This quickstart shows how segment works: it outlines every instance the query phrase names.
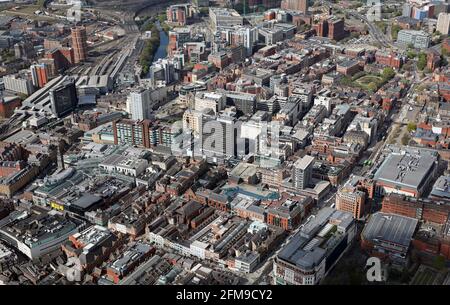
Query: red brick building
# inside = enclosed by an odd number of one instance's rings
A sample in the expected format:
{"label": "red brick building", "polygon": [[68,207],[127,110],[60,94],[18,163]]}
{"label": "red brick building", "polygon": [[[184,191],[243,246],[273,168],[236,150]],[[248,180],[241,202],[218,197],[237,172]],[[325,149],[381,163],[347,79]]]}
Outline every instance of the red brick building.
{"label": "red brick building", "polygon": [[384,52],[380,51],[377,51],[375,55],[375,59],[376,63],[398,69],[402,67],[403,62],[401,58],[394,53],[393,52],[389,53]]}
{"label": "red brick building", "polygon": [[344,20],[343,18],[337,19],[339,18],[333,18],[328,21],[328,38],[338,41],[342,39],[346,36],[346,34],[344,26]]}
{"label": "red brick building", "polygon": [[434,201],[413,198],[402,195],[394,194],[390,194],[384,197],[382,205],[382,212],[395,214],[415,218],[422,221],[429,222],[441,225],[445,224],[447,222],[450,211],[450,205],[446,204],[439,204]]}
{"label": "red brick building", "polygon": [[25,162],[21,161],[0,161],[0,177],[7,177],[22,170],[26,166]]}
{"label": "red brick building", "polygon": [[3,118],[7,118],[11,117],[14,112],[14,108],[15,109],[21,106],[22,102],[20,98],[16,96],[12,96],[14,97],[0,97],[0,117]]}

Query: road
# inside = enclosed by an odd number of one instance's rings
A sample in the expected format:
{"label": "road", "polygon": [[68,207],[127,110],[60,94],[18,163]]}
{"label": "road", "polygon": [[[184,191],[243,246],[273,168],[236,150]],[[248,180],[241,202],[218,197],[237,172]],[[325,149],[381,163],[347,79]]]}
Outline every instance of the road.
{"label": "road", "polygon": [[[374,39],[380,43],[383,47],[393,47],[393,46],[389,40],[374,23],[370,22],[366,17],[366,16],[360,14],[354,10],[348,9],[344,11],[351,16],[364,22],[368,27],[369,32],[373,39]],[[322,0],[322,5],[336,9],[342,9],[342,7],[337,4],[332,3],[328,1]]]}

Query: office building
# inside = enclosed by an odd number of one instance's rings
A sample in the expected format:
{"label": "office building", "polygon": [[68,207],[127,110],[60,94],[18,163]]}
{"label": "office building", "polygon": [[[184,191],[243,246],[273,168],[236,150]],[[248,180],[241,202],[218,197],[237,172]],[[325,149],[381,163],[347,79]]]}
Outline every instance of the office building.
{"label": "office building", "polygon": [[338,260],[340,256],[348,247],[352,242],[356,234],[356,226],[352,216],[350,213],[339,211],[327,207],[320,210],[316,216],[304,224],[300,231],[295,234],[286,246],[284,246],[274,259],[274,264],[273,268],[274,272],[275,283],[279,285],[314,285],[319,284],[326,274],[334,265]]}
{"label": "office building", "polygon": [[107,266],[107,277],[116,284],[136,268],[140,264],[148,258],[155,250],[155,248],[146,243],[140,242],[136,242],[120,255],[121,256]]}
{"label": "office building", "polygon": [[14,75],[3,76],[3,81],[5,90],[20,94],[29,95],[33,93],[34,91],[33,84],[31,80]]}
{"label": "office building", "polygon": [[129,101],[131,117],[134,120],[141,120],[148,119],[151,109],[150,90],[144,89],[139,89],[130,93],[129,97]]}
{"label": "office building", "polygon": [[87,39],[86,28],[83,26],[76,26],[71,29],[72,49],[73,47],[74,55],[74,62],[75,64],[86,60],[87,58]]}
{"label": "office building", "polygon": [[412,11],[412,5],[408,3],[404,3],[402,7],[402,16],[405,17],[411,17]]}
{"label": "office building", "polygon": [[312,177],[312,172],[315,158],[306,154],[305,156],[295,162],[292,175],[293,186],[300,189],[305,189],[310,185]]}
{"label": "office building", "polygon": [[342,211],[348,212],[352,214],[355,219],[359,219],[364,216],[366,201],[369,195],[365,192],[364,187],[361,187],[360,182],[361,177],[356,176],[352,176],[342,187],[338,189],[336,196],[336,209]]}
{"label": "office building", "polygon": [[243,25],[243,18],[236,10],[232,9],[213,7],[209,7],[209,13],[210,21],[213,31],[217,31],[218,27],[227,27],[237,25]]}
{"label": "office building", "polygon": [[124,144],[143,147],[150,148],[150,121],[148,120],[135,121],[135,120],[122,119],[114,122],[113,123],[114,144],[118,145],[119,144],[123,145]]}
{"label": "office building", "polygon": [[448,13],[440,13],[438,16],[438,18],[436,30],[440,32],[443,35],[447,35],[449,34],[450,24],[450,14]]}
{"label": "office building", "polygon": [[117,249],[118,246],[122,244],[120,240],[106,228],[98,225],[93,225],[80,232],[78,232],[70,236],[66,242],[62,245],[62,249],[68,257],[73,257],[77,258],[82,269],[91,272],[95,267],[100,266],[103,262],[107,260],[112,252]]}
{"label": "office building", "polygon": [[411,44],[415,47],[413,48],[423,49],[428,48],[430,45],[431,40],[430,35],[424,32],[425,31],[411,30],[400,30],[398,33],[397,42],[406,46]]}
{"label": "office building", "polygon": [[194,110],[201,112],[207,111],[209,110],[214,112],[214,114],[217,114],[226,107],[226,99],[225,95],[221,93],[203,92],[197,92],[195,95],[194,106]]}
{"label": "office building", "polygon": [[200,130],[201,132],[202,155],[212,158],[214,163],[231,157],[235,157],[237,153],[237,130],[235,125],[236,121],[235,113],[224,112],[216,116],[204,116]]}
{"label": "office building", "polygon": [[11,96],[9,97],[0,97],[0,117],[3,118],[7,118],[11,117],[14,113],[14,110],[19,107],[20,107],[22,103],[20,98],[16,96]]}
{"label": "office building", "polygon": [[333,17],[328,20],[328,38],[332,39],[333,40],[338,41],[344,38],[346,34],[344,26],[344,19],[342,18],[337,18]]}
{"label": "office building", "polygon": [[189,19],[193,16],[191,4],[184,3],[186,4],[178,4],[169,6],[166,10],[167,20],[170,23],[175,25],[182,26],[186,25]]}
{"label": "office building", "polygon": [[235,106],[237,110],[247,115],[252,115],[256,112],[257,96],[254,94],[239,92],[225,91],[227,101],[227,105],[231,106]]}
{"label": "office building", "polygon": [[77,107],[78,103],[77,91],[76,89],[75,82],[73,78],[66,78],[62,83],[55,87],[50,89],[48,94],[50,99],[52,113],[57,117],[62,117],[70,113]]}
{"label": "office building", "polygon": [[33,85],[38,88],[40,88],[44,87],[47,83],[49,79],[49,69],[47,65],[45,64],[35,64],[30,67]]}

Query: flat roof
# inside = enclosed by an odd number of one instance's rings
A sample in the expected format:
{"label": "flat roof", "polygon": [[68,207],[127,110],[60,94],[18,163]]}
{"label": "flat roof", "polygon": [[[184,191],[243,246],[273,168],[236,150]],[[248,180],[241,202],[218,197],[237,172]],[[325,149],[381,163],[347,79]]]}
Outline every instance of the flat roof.
{"label": "flat roof", "polygon": [[418,150],[414,151],[410,150],[406,151],[401,149],[399,152],[392,152],[387,156],[374,176],[374,180],[375,180],[403,187],[408,187],[414,189],[419,189],[424,181],[428,178],[429,174],[433,167],[436,160],[437,162],[437,153],[425,150]]}
{"label": "flat roof", "polygon": [[380,240],[408,247],[410,243],[418,223],[418,219],[398,215],[379,212],[371,216],[362,233],[365,239],[370,240]]}
{"label": "flat roof", "polygon": [[315,158],[311,156],[307,155],[306,154],[303,158],[299,159],[295,162],[294,166],[296,169],[300,169],[305,170],[313,161],[314,163]]}

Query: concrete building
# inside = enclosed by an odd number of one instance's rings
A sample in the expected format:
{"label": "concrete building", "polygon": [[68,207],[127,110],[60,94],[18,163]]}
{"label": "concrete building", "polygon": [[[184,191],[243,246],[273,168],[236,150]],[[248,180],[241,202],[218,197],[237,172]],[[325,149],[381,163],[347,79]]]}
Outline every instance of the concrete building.
{"label": "concrete building", "polygon": [[315,158],[311,156],[307,155],[306,154],[303,158],[299,159],[295,162],[293,172],[292,174],[293,186],[300,189],[304,189],[308,187],[311,182],[312,176],[312,172]]}
{"label": "concrete building", "polygon": [[411,44],[415,47],[413,48],[423,49],[428,48],[430,45],[431,40],[430,35],[424,32],[425,31],[411,30],[400,30],[398,33],[397,41],[398,43],[406,46],[410,44]]}
{"label": "concrete building", "polygon": [[150,139],[150,120],[144,120],[138,121],[132,120],[122,119],[114,122],[113,123],[114,145],[123,144],[134,145],[142,147],[151,148]]}
{"label": "concrete building", "polygon": [[436,30],[440,32],[443,35],[447,35],[449,34],[450,24],[450,14],[448,13],[440,13],[438,16],[438,18]]}
{"label": "concrete building", "polygon": [[37,260],[50,253],[60,250],[61,244],[67,240],[69,236],[78,232],[86,224],[80,220],[67,216],[66,218],[61,214],[50,212],[42,208],[35,207],[30,210],[12,212],[9,216],[2,220],[0,224],[0,236],[10,244],[32,260]]}
{"label": "concrete building", "polygon": [[274,276],[276,284],[287,285],[314,285],[319,284],[331,267],[333,267],[347,247],[351,244],[356,234],[356,225],[351,214],[327,207],[320,210],[316,216],[309,221],[305,223],[302,229],[296,233],[287,245],[283,247],[274,260]]}
{"label": "concrete building", "polygon": [[393,214],[389,214],[381,212],[377,212],[371,216],[368,222],[361,233],[361,247],[366,250],[371,251],[372,254],[383,258],[388,258],[397,263],[404,264],[406,260],[413,234],[414,234],[418,224],[418,220],[413,218]]}
{"label": "concrete building", "polygon": [[395,193],[415,197],[420,197],[429,186],[431,180],[435,177],[438,166],[439,157],[437,153],[429,150],[403,147],[395,147],[387,156],[374,175],[374,179],[376,182],[376,193],[380,195],[383,194]]}
{"label": "concrete building", "polygon": [[32,82],[35,87],[40,88],[44,87],[47,82],[48,82],[49,78],[49,74],[50,74],[48,65],[44,64],[36,64],[30,66],[31,74],[32,78]]}
{"label": "concrete building", "polygon": [[75,83],[73,78],[66,78],[63,82],[54,87],[49,90],[49,98],[50,100],[52,113],[58,118],[66,115],[70,113],[77,107],[78,103],[78,98]]}
{"label": "concrete building", "polygon": [[336,209],[342,211],[348,212],[352,214],[355,219],[359,219],[363,217],[365,211],[365,207],[367,195],[363,190],[359,188],[359,181],[358,177],[353,176],[339,189],[336,195]]}
{"label": "concrete building", "polygon": [[141,120],[148,119],[150,113],[151,107],[150,102],[150,91],[146,89],[141,89],[136,91],[132,91],[129,96],[130,107],[131,117],[134,120]]}
{"label": "concrete building", "polygon": [[195,98],[194,103],[195,103],[194,108],[195,111],[203,112],[209,110],[207,109],[211,110],[216,114],[217,114],[225,108],[226,104],[226,99],[225,95],[220,93],[206,92],[198,92],[195,94]]}
{"label": "concrete building", "polygon": [[28,95],[32,94],[34,91],[33,84],[31,80],[23,78],[21,78],[15,75],[9,75],[3,77],[4,89],[12,92],[21,94]]}
{"label": "concrete building", "polygon": [[236,10],[232,9],[213,7],[209,7],[209,16],[211,24],[213,31],[217,31],[218,27],[227,27],[237,25],[243,25],[243,18]]}

